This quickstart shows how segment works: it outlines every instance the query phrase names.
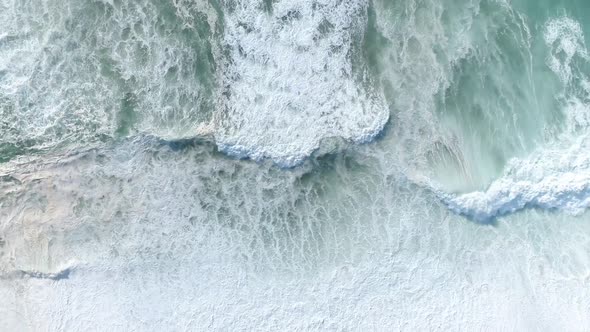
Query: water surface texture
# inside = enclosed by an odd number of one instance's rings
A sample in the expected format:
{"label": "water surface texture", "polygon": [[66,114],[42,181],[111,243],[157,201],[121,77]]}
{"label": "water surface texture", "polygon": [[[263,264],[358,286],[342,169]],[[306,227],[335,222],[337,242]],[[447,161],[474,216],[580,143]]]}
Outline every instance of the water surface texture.
{"label": "water surface texture", "polygon": [[582,330],[590,325],[590,113],[590,2],[583,0],[0,0],[0,331],[192,331],[405,330]]}

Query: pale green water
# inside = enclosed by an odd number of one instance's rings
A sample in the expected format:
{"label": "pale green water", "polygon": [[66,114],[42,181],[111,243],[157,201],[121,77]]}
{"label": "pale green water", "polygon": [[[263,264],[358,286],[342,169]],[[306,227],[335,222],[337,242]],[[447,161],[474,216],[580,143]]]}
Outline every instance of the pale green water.
{"label": "pale green water", "polygon": [[586,47],[590,30],[590,4],[584,1],[400,0],[278,0],[262,1],[140,0],[136,1],[0,0],[0,298],[0,330],[418,330],[581,330],[590,323],[590,222],[586,210],[590,203],[590,56]]}

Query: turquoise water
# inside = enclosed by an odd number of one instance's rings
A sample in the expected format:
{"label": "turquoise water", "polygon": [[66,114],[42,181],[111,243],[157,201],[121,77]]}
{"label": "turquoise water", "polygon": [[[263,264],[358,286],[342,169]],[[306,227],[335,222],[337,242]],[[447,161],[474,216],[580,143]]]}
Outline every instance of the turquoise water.
{"label": "turquoise water", "polygon": [[36,331],[135,330],[581,330],[590,323],[590,221],[586,211],[590,204],[590,58],[588,47],[590,7],[585,1],[399,0],[282,0],[262,1],[140,0],[136,1],[0,0],[0,299],[0,330]]}

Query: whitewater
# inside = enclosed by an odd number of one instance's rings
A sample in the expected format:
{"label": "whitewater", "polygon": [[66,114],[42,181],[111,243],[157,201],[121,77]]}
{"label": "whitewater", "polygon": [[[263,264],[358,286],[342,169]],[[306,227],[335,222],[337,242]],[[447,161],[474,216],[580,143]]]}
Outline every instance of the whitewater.
{"label": "whitewater", "polygon": [[590,58],[590,5],[583,0],[370,0],[0,0],[0,330],[7,331],[394,330],[585,330],[590,324]]}

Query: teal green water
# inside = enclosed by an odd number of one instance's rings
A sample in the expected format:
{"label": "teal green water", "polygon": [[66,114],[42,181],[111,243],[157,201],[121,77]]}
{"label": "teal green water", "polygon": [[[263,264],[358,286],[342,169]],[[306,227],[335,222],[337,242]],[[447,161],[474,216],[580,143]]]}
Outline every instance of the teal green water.
{"label": "teal green water", "polygon": [[135,330],[579,330],[590,324],[590,221],[587,210],[590,205],[590,3],[580,0],[136,0],[0,0],[0,299],[0,330],[30,331]]}
{"label": "teal green water", "polygon": [[[2,159],[7,160],[18,155],[96,142],[147,133],[170,139],[198,136],[198,126],[212,122],[215,114],[236,106],[219,103],[219,97],[231,94],[227,88],[238,73],[222,74],[232,60],[225,32],[224,12],[233,13],[235,2],[155,3],[142,1],[131,4],[121,2],[47,3],[41,9],[34,1],[17,4],[3,3],[2,64]],[[432,122],[423,125],[430,136],[447,135],[448,144],[429,136],[433,149],[430,163],[446,178],[460,170],[466,179],[452,178],[449,182],[464,181],[467,188],[476,188],[488,183],[500,173],[509,158],[525,155],[560,131],[564,117],[558,97],[563,85],[546,64],[548,48],[543,39],[544,25],[552,18],[567,16],[587,27],[583,16],[587,6],[581,1],[531,3],[525,2],[480,1],[448,2],[376,1],[367,5],[365,20],[353,28],[365,33],[352,35],[350,54],[359,85],[364,80],[369,89],[384,95],[393,126],[420,127],[413,123],[396,124],[397,113],[418,113],[397,122]],[[326,20],[318,25],[320,33],[334,30],[334,24]],[[273,9],[272,2],[260,4],[261,15]]]}

